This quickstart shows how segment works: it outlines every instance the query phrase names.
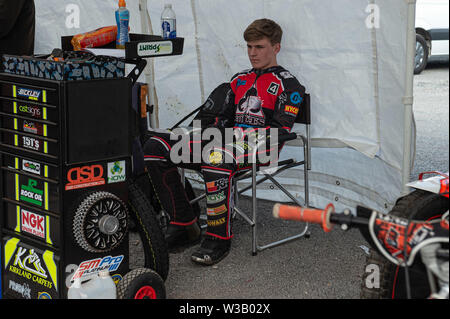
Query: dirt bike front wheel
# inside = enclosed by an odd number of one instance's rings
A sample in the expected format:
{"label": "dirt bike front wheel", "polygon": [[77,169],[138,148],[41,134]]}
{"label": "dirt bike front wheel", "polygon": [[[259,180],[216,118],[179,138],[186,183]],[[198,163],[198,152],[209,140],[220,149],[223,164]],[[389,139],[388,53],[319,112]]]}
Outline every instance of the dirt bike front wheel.
{"label": "dirt bike front wheel", "polygon": [[[405,269],[393,264],[384,257],[376,250],[372,249],[369,256],[367,257],[365,271],[362,277],[362,283],[360,297],[364,299],[403,299],[407,298],[407,289],[405,281]],[[449,200],[443,196],[421,190],[416,190],[411,193],[399,199],[389,214],[408,219],[413,211],[417,211],[414,220],[430,220],[441,217],[449,208]],[[409,271],[411,298],[416,299],[424,299],[429,297],[431,293],[427,275],[425,267],[420,258],[416,258],[413,264],[409,267]],[[372,275],[375,269],[378,274],[377,278]]]}

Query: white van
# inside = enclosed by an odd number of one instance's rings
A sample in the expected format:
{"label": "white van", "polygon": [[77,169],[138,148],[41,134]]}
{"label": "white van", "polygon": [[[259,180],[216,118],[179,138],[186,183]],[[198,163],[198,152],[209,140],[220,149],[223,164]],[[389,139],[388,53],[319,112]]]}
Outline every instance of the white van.
{"label": "white van", "polygon": [[419,74],[426,66],[428,61],[444,59],[448,59],[449,55],[449,0],[417,0],[416,7],[416,46],[415,69],[415,74]]}

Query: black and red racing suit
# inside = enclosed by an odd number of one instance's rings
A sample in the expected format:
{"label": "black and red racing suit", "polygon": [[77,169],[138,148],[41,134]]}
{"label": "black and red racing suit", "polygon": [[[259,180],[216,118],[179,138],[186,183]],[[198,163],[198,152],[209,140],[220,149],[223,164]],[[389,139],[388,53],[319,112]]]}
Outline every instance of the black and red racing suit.
{"label": "black and red racing suit", "polygon": [[259,133],[270,128],[278,128],[278,134],[290,132],[298,113],[302,111],[302,105],[305,89],[292,74],[281,66],[276,66],[263,70],[246,70],[235,75],[231,80],[223,107],[212,126],[220,129],[231,128],[241,131],[240,139],[222,147],[207,150],[210,154],[209,158],[198,163],[188,163],[174,164],[170,158],[170,153],[177,140],[171,140],[170,135],[161,133],[151,137],[144,146],[145,162],[158,198],[162,206],[169,215],[173,224],[180,225],[190,225],[197,220],[181,181],[177,166],[198,170],[203,174],[205,186],[207,205],[207,235],[229,240],[232,236],[230,220],[233,208],[233,178],[236,172],[249,167],[248,157],[253,145],[246,143],[245,135]]}

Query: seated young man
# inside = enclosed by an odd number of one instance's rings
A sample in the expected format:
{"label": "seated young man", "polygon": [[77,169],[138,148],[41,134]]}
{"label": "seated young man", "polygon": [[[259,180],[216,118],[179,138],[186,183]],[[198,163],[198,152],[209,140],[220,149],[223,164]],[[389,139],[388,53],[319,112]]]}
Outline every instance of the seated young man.
{"label": "seated young man", "polygon": [[[230,127],[238,138],[224,147],[206,150],[209,155],[199,163],[184,163],[180,166],[200,170],[204,176],[207,205],[207,230],[201,244],[191,257],[194,262],[205,265],[212,265],[223,259],[229,252],[232,238],[231,219],[233,211],[233,177],[238,170],[249,166],[249,153],[253,145],[247,143],[246,134],[259,134],[271,128],[277,129],[279,135],[290,132],[298,112],[302,112],[301,108],[305,89],[292,74],[277,63],[277,55],[280,51],[282,28],[270,19],[259,19],[250,24],[244,33],[244,38],[247,43],[248,55],[252,68],[236,74],[231,80],[223,107],[212,126],[221,130]],[[156,194],[163,208],[169,215],[171,220],[166,235],[169,249],[196,243],[200,241],[201,233],[197,219],[191,206],[176,165],[171,160],[170,152],[177,141],[170,139],[170,134],[158,134],[149,138],[144,147],[145,161]]]}

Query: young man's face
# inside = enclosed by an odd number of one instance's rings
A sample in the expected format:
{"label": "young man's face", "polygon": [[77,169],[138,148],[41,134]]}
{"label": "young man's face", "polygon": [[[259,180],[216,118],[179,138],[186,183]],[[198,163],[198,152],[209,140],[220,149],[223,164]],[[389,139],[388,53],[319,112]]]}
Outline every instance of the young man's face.
{"label": "young man's face", "polygon": [[265,38],[259,40],[251,41],[247,42],[248,56],[253,68],[258,69],[265,69],[274,66],[278,65],[277,62],[276,57],[281,48],[279,43],[272,45],[269,39],[265,37]]}

